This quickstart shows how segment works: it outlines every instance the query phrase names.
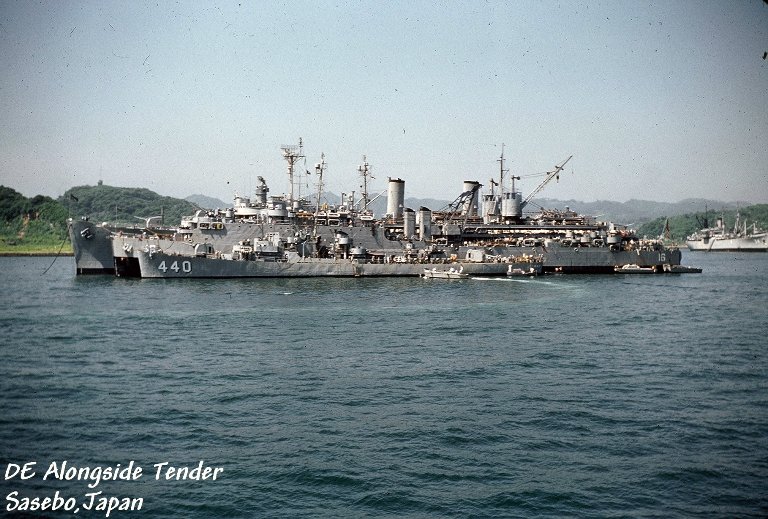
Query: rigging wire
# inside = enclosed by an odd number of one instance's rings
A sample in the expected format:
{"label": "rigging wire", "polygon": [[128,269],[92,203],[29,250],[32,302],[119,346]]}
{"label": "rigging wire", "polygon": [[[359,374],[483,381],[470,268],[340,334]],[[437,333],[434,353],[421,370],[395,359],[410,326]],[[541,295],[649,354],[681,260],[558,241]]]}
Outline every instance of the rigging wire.
{"label": "rigging wire", "polygon": [[69,238],[65,238],[62,243],[58,251],[51,264],[43,271],[41,275],[44,275],[50,270],[63,249],[64,246],[68,239]]}

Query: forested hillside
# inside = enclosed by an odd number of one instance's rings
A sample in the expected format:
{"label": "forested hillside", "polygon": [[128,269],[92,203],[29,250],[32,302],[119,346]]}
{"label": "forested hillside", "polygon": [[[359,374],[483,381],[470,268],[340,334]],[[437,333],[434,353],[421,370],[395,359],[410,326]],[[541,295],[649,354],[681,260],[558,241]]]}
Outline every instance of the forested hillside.
{"label": "forested hillside", "polygon": [[115,222],[134,223],[152,216],[163,216],[166,224],[176,225],[184,215],[194,214],[198,207],[191,202],[171,197],[163,196],[144,188],[128,188],[116,187],[100,184],[96,186],[80,186],[69,189],[58,201],[67,208],[69,213],[74,217],[87,216],[93,220]]}
{"label": "forested hillside", "polygon": [[[97,222],[104,221],[137,224],[149,217],[163,215],[166,224],[176,225],[183,215],[193,214],[199,208],[194,204],[184,200],[159,195],[147,189],[114,187],[100,184],[96,186],[80,186],[71,188],[57,200],[41,195],[29,198],[8,187],[0,186],[0,253],[16,253],[57,252],[67,237],[67,217],[78,218],[86,216]],[[72,251],[68,243],[63,250]]]}
{"label": "forested hillside", "polygon": [[67,210],[59,203],[50,197],[39,195],[32,198],[28,198],[9,187],[0,186],[0,250],[7,252],[32,252],[51,249],[54,245],[59,247],[66,237],[66,226]]}

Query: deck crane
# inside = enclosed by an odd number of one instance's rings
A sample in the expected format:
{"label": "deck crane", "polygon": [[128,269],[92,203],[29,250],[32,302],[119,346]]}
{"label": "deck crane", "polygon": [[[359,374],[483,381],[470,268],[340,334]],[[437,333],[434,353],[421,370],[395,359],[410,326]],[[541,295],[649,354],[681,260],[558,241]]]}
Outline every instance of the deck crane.
{"label": "deck crane", "polygon": [[573,156],[571,155],[564,161],[560,164],[555,166],[555,168],[553,171],[547,172],[546,177],[523,201],[521,205],[521,209],[525,207],[532,199],[535,195],[539,193],[553,178],[557,178],[559,181],[559,174],[564,168],[566,164]]}
{"label": "deck crane", "polygon": [[[456,199],[447,206],[447,214],[451,220],[453,220],[453,216],[459,212],[461,207],[473,200],[476,194],[482,186],[482,184],[476,183],[471,190],[465,191],[459,195]],[[472,210],[466,209],[464,216],[463,224],[466,225],[467,220]]]}

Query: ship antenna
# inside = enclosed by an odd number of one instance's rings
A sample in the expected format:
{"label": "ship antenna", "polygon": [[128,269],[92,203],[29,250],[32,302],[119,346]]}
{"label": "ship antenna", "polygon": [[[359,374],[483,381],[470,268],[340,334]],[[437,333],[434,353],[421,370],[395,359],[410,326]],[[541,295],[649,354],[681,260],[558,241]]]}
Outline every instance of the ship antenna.
{"label": "ship antenna", "polygon": [[370,166],[365,155],[363,155],[363,164],[358,166],[358,171],[361,175],[363,179],[363,185],[361,186],[363,190],[362,195],[363,206],[364,211],[368,209],[368,205],[370,201],[368,195],[368,179],[376,179],[370,172]]}
{"label": "ship antenna", "polygon": [[283,156],[287,162],[288,166],[288,171],[290,186],[290,205],[292,211],[294,199],[294,166],[299,159],[304,158],[303,151],[303,143],[301,138],[299,138],[299,145],[282,145],[281,148]]}

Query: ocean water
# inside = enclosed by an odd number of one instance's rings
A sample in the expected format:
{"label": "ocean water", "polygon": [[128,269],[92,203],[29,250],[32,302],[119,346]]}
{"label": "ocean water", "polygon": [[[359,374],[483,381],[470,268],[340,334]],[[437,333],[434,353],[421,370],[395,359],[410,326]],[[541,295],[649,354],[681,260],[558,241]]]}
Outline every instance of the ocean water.
{"label": "ocean water", "polygon": [[[109,517],[759,517],[768,516],[768,254],[684,254],[684,263],[705,267],[701,275],[554,275],[533,279],[472,279],[140,280],[75,276],[72,258],[46,258],[0,258],[2,354],[0,365],[0,454],[2,513],[12,517],[24,507],[22,498],[70,497],[77,510],[34,511],[28,517],[105,517],[98,498],[141,498],[141,510],[109,512]],[[168,479],[154,466],[196,468],[202,459],[204,466],[221,469],[216,480]],[[140,478],[94,483],[95,469],[124,468],[131,462],[144,470]],[[79,479],[59,479],[47,469],[62,464],[93,470]],[[33,462],[25,480],[15,468]],[[102,491],[91,510],[89,493]]]}

